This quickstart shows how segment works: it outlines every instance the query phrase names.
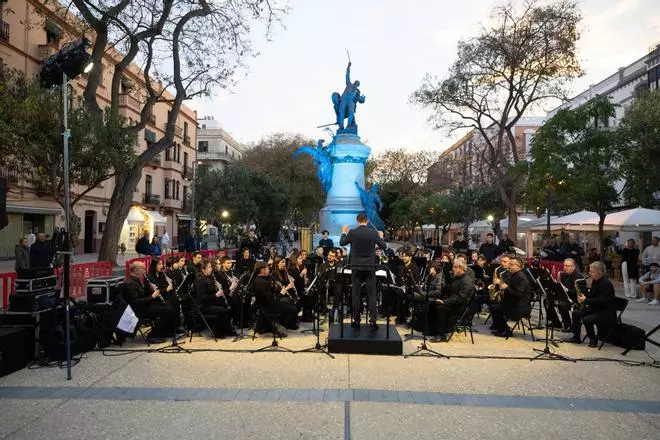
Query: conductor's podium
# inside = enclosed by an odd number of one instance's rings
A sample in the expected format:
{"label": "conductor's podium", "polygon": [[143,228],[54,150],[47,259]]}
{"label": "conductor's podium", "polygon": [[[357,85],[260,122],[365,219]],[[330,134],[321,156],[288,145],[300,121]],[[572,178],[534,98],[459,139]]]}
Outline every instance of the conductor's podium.
{"label": "conductor's podium", "polygon": [[392,355],[401,355],[403,352],[403,342],[394,325],[389,325],[389,329],[385,323],[379,323],[377,331],[371,332],[368,324],[362,324],[359,329],[353,329],[349,323],[344,323],[343,327],[343,338],[340,324],[330,324],[328,340],[328,351],[332,353],[367,354]]}

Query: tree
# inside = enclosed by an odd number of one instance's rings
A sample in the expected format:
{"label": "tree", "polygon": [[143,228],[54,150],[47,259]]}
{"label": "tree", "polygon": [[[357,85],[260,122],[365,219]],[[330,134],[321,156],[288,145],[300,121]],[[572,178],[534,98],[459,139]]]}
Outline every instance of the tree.
{"label": "tree", "polygon": [[373,157],[368,163],[364,174],[368,175],[371,181],[381,185],[389,183],[411,183],[415,185],[424,184],[426,181],[428,169],[432,164],[436,154],[428,151],[409,152],[403,149],[390,149]]}
{"label": "tree", "polygon": [[3,91],[3,105],[0,111],[0,138],[2,165],[12,167],[18,175],[34,186],[38,194],[50,196],[70,213],[71,224],[66,226],[74,247],[79,234],[78,219],[73,210],[74,206],[88,193],[113,175],[116,169],[134,156],[135,135],[127,131],[124,118],[107,113],[104,120],[100,121],[91,115],[83,102],[72,97],[75,104],[69,112],[69,124],[71,131],[71,138],[69,142],[69,180],[77,191],[72,193],[69,207],[65,205],[63,193],[64,183],[63,178],[62,97],[61,90],[43,90],[37,82],[27,80],[21,72],[0,67],[0,87]]}
{"label": "tree", "polygon": [[[130,72],[140,76],[138,89],[135,93],[142,106],[139,122],[125,130],[135,135],[145,128],[156,103],[166,101],[170,107],[164,135],[120,169],[116,170],[113,192],[107,214],[108,220],[99,251],[99,260],[115,261],[117,244],[123,223],[130,210],[134,192],[141,178],[144,165],[173,144],[176,124],[184,100],[209,95],[214,88],[231,86],[233,75],[245,57],[251,54],[251,42],[248,38],[255,32],[250,28],[251,22],[265,22],[268,28],[283,10],[276,8],[275,0],[238,0],[230,2],[213,2],[206,0],[183,1],[167,0],[156,2],[144,0],[121,0],[109,3],[101,0],[72,0],[72,10],[87,35],[92,35],[92,60],[97,67],[89,74],[83,96],[88,109],[100,122],[105,105],[97,94],[103,76],[102,61],[112,60],[109,70],[112,77],[108,110],[114,119],[120,111],[121,80]],[[68,6],[59,6],[61,14],[68,14]],[[139,64],[143,69],[136,73],[135,64]]]}
{"label": "tree", "polygon": [[600,255],[604,258],[603,226],[606,214],[619,199],[620,195],[615,185],[623,176],[624,149],[617,130],[607,127],[607,121],[615,115],[615,108],[606,97],[599,97],[574,110],[566,109],[561,110],[538,131],[532,143],[531,153],[533,161],[531,165],[527,191],[531,193],[551,193],[553,201],[592,210],[599,214]]}
{"label": "tree", "polygon": [[490,179],[508,212],[510,236],[515,237],[517,232],[517,208],[526,170],[518,164],[525,162],[525,154],[517,148],[514,127],[526,113],[552,98],[563,98],[567,91],[568,82],[582,73],[576,53],[576,43],[579,38],[578,25],[582,17],[574,0],[558,0],[551,3],[532,0],[525,2],[520,12],[511,3],[495,8],[491,16],[492,25],[483,26],[478,36],[458,43],[458,57],[450,68],[447,78],[440,80],[428,75],[418,90],[413,93],[411,101],[433,110],[431,118],[437,126],[453,131],[474,128],[483,140],[483,159],[487,165]]}
{"label": "tree", "polygon": [[630,204],[646,206],[651,206],[659,204],[657,198],[660,193],[660,180],[656,177],[660,175],[660,165],[657,159],[660,155],[660,89],[651,92],[647,90],[638,92],[636,99],[627,111],[619,129],[622,136],[622,140],[628,148],[624,168],[626,183],[624,194]]}
{"label": "tree", "polygon": [[286,183],[282,189],[284,196],[290,199],[290,211],[285,213],[285,219],[294,225],[309,225],[318,219],[318,214],[325,202],[325,196],[322,190],[312,158],[307,155],[303,155],[293,159],[293,155],[300,146],[307,145],[315,146],[317,142],[298,134],[293,135],[281,133],[276,133],[262,139],[254,145],[242,156],[240,164],[255,172],[263,174],[272,179],[281,179]]}
{"label": "tree", "polygon": [[[196,209],[199,216],[214,220],[222,219],[221,212],[226,209],[230,214],[233,223],[249,224],[254,223],[261,236],[273,239],[277,239],[283,221],[290,209],[291,201],[286,192],[286,184],[282,179],[252,170],[242,165],[235,165],[223,171],[201,167],[196,183]],[[218,190],[218,188],[231,188],[231,190]]]}

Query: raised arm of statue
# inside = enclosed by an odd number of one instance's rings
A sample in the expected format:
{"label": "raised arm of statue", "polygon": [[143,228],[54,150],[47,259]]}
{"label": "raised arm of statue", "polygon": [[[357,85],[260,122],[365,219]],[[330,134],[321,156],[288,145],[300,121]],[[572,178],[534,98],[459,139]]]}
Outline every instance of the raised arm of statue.
{"label": "raised arm of statue", "polygon": [[350,73],[350,69],[351,65],[350,61],[347,66],[346,73],[346,86],[351,86]]}

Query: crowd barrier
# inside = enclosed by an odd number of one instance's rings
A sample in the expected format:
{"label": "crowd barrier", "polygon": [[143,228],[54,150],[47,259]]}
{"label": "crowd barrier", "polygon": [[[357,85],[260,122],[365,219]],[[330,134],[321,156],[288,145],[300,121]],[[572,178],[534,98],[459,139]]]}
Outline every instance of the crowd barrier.
{"label": "crowd barrier", "polygon": [[[75,298],[85,297],[86,294],[85,289],[86,280],[90,278],[101,276],[108,276],[112,275],[112,263],[108,262],[91,262],[93,263],[72,264],[70,267],[69,281],[70,287],[70,297]],[[2,301],[0,305],[3,308],[7,308],[9,295],[14,294],[14,282],[18,276],[15,272],[9,272],[5,273],[0,273],[0,290]],[[62,267],[54,269],[54,273],[58,278],[58,285],[62,287],[63,269]]]}
{"label": "crowd barrier", "polygon": [[[558,275],[563,269],[563,262],[555,261],[544,260],[540,260],[540,267],[548,270],[556,281]],[[527,262],[528,267],[532,267],[531,266],[533,259],[528,257]]]}

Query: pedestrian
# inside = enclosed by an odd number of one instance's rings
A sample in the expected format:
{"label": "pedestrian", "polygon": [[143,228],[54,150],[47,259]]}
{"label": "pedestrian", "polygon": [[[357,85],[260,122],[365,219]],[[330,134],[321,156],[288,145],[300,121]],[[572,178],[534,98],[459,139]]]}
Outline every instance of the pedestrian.
{"label": "pedestrian", "polygon": [[160,239],[160,245],[163,253],[167,254],[168,253],[170,238],[167,231],[165,231],[163,235]]}
{"label": "pedestrian", "polygon": [[162,254],[162,249],[160,243],[159,237],[155,234],[150,245],[150,254],[152,257],[159,258]]}
{"label": "pedestrian", "polygon": [[33,231],[33,229],[29,229],[27,236],[27,246],[30,247],[36,242],[36,236]]}
{"label": "pedestrian", "polygon": [[137,254],[142,256],[146,256],[150,255],[150,251],[149,232],[148,230],[144,230],[143,235],[137,242],[135,248]]}
{"label": "pedestrian", "polygon": [[27,245],[27,241],[25,238],[21,237],[15,247],[15,271],[18,273],[23,270],[29,269],[30,265],[30,250]]}

